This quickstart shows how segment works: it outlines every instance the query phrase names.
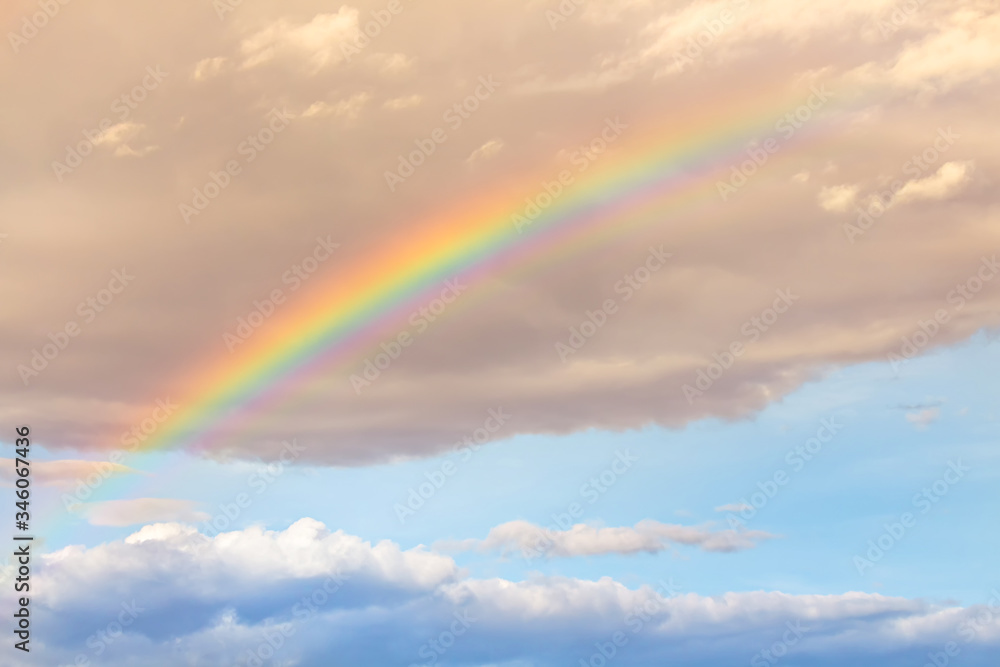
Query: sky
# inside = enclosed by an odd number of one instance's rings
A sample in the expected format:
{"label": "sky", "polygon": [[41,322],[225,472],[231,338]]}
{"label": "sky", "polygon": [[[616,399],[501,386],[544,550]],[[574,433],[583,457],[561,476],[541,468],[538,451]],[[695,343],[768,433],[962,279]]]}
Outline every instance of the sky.
{"label": "sky", "polygon": [[[471,667],[826,666],[994,665],[1000,652],[997,417],[1000,307],[998,190],[1000,13],[994,1],[539,0],[319,2],[12,0],[1,8],[0,211],[0,480],[13,536],[31,535],[30,590],[17,592],[17,541],[0,560],[2,613],[30,609],[30,643],[8,630],[0,664],[13,667],[435,665]],[[15,526],[19,435],[29,431],[30,526]]]}

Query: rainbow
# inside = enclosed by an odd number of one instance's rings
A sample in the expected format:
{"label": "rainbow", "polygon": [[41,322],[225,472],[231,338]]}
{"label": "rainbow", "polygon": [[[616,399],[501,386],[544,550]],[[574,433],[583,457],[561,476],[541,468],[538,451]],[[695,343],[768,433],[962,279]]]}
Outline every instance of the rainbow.
{"label": "rainbow", "polygon": [[[557,178],[551,171],[529,179],[529,187],[501,186],[491,193],[414,224],[410,234],[389,242],[345,267],[286,310],[278,321],[261,328],[237,353],[184,380],[181,385],[197,389],[181,403],[183,410],[143,445],[144,450],[181,446],[199,448],[206,446],[225,424],[268,408],[271,403],[292,391],[306,375],[378,346],[380,332],[410,312],[432,288],[455,276],[476,285],[503,271],[540,260],[550,264],[557,255],[572,254],[612,236],[620,236],[626,227],[663,221],[663,215],[699,200],[709,201],[717,195],[716,184],[741,157],[750,141],[774,134],[774,124],[784,111],[802,102],[803,91],[755,91],[742,100],[725,100],[712,111],[691,112],[684,118],[674,118],[658,133],[634,126],[627,128],[613,151],[595,160],[585,179],[577,179],[532,221],[525,216],[526,201],[543,193],[541,182]],[[514,225],[517,216],[529,224]],[[789,141],[801,142],[798,134]]]}
{"label": "rainbow", "polygon": [[[720,204],[716,183],[729,177],[729,168],[745,159],[749,143],[774,135],[776,120],[803,102],[809,93],[799,90],[758,90],[717,100],[706,110],[702,108],[670,118],[667,123],[632,124],[616,141],[613,149],[599,158],[529,224],[515,225],[516,215],[526,219],[525,204],[545,191],[541,182],[554,180],[560,171],[548,168],[410,225],[410,231],[345,265],[323,282],[314,277],[308,290],[226,359],[196,367],[206,369],[181,378],[178,386],[191,388],[179,411],[137,450],[136,455],[176,449],[200,450],[215,444],[226,433],[245,433],[244,422],[267,412],[301,386],[306,376],[330,369],[333,363],[348,364],[379,346],[384,332],[402,321],[448,278],[460,278],[479,294],[462,298],[466,303],[489,293],[492,279],[508,271],[557,266],[562,259],[624,236],[630,230],[660,226],[675,212],[691,212],[696,205]],[[111,497],[130,498],[129,487],[153,484],[172,473],[162,469],[156,474],[107,481],[87,501],[93,502]],[[773,161],[796,155],[795,149],[828,134],[828,123],[815,121],[786,140]],[[47,536],[64,535],[83,519],[60,508],[49,517]],[[139,413],[134,424],[148,416]],[[184,466],[180,459],[172,467]]]}

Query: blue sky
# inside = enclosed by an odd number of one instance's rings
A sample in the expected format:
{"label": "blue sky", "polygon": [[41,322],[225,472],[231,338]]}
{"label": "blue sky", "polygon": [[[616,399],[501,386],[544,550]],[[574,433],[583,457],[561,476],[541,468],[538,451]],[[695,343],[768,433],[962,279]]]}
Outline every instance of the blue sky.
{"label": "blue sky", "polygon": [[[0,219],[0,497],[15,493],[14,427],[31,427],[31,591],[19,591],[12,549],[0,557],[0,612],[30,607],[31,644],[0,646],[2,667],[326,667],[331,664],[472,667],[824,666],[895,667],[995,665],[1000,649],[997,416],[1000,314],[1000,128],[1000,10],[989,0],[930,3],[893,0],[344,0],[171,2],[16,0],[0,4],[0,90]],[[244,388],[233,377],[269,378]]]}
{"label": "blue sky", "polygon": [[[405,550],[424,545],[437,549],[443,540],[482,539],[494,526],[517,519],[550,526],[575,502],[586,508],[577,521],[629,527],[644,519],[724,530],[734,512],[714,509],[729,504],[762,503],[754,494],[783,470],[789,478],[752,516],[745,512],[745,528],[776,535],[752,548],[722,554],[678,544],[658,553],[614,554],[576,558],[500,556],[495,552],[441,550],[472,579],[529,582],[548,577],[595,581],[607,576],[629,588],[675,586],[677,593],[709,597],[776,590],[791,596],[844,595],[854,591],[951,607],[988,604],[998,584],[992,557],[1000,539],[988,526],[996,507],[996,452],[990,443],[997,430],[994,368],[1000,347],[983,333],[968,342],[912,360],[896,376],[887,363],[876,362],[831,371],[753,416],[739,421],[702,420],[681,429],[650,428],[620,432],[591,431],[563,437],[521,436],[485,445],[467,457],[457,454],[375,466],[340,468],[292,465],[269,478],[261,475],[262,463],[215,463],[177,453],[147,454],[128,463],[148,475],[133,492],[144,496],[191,499],[198,510],[221,517],[240,492],[253,499],[225,531],[243,531],[253,524],[282,532],[305,515],[374,544],[387,539]],[[46,545],[51,552],[75,544],[91,547],[127,538],[137,526],[93,526],[78,518],[72,529]],[[406,502],[407,492],[451,460],[456,472],[413,515],[400,522],[393,505]],[[860,574],[854,562],[907,511],[917,519],[872,566]],[[602,493],[581,495],[581,485],[608,469],[620,451],[635,461]],[[815,435],[824,421],[842,427],[809,461],[796,462],[796,447]],[[934,486],[954,462],[963,474],[939,497]],[[926,513],[913,497],[927,488],[938,500]],[[56,492],[47,488],[38,501],[59,502]],[[976,653],[966,649],[967,664],[976,664]],[[157,473],[164,469],[181,471],[166,478]],[[785,623],[773,621],[776,638]],[[266,607],[252,614],[274,614]],[[692,654],[711,655],[704,647]]]}
{"label": "blue sky", "polygon": [[[475,576],[523,580],[534,572],[589,578],[612,576],[633,586],[671,576],[691,591],[707,595],[758,590],[834,594],[853,590],[966,604],[979,603],[993,577],[991,555],[1000,545],[1000,536],[983,529],[996,505],[997,454],[989,444],[998,427],[993,373],[1000,348],[984,333],[966,343],[907,362],[896,377],[888,363],[872,363],[831,371],[752,417],[737,421],[702,420],[679,430],[654,427],[617,433],[593,431],[563,437],[523,436],[492,441],[473,452],[360,468],[293,466],[268,470],[265,463],[215,463],[177,453],[141,455],[127,464],[149,475],[130,491],[150,497],[187,498],[215,519],[243,492],[253,501],[227,528],[223,517],[216,521],[228,531],[256,524],[283,531],[309,508],[308,516],[369,541],[391,540],[406,549],[452,539],[483,538],[494,526],[517,518],[552,527],[574,502],[585,509],[574,522],[628,527],[644,519],[688,525],[711,523],[726,529],[730,516],[740,516],[746,527],[781,536],[738,553],[705,553],[680,545],[667,553],[575,559],[498,559],[495,554],[460,553],[455,560]],[[859,574],[853,560],[906,511],[918,521],[874,566]],[[134,528],[93,527],[80,520],[71,534],[50,542],[50,549],[122,539]],[[395,505],[406,505],[410,493],[450,460],[456,471],[415,511],[400,518]],[[609,468],[620,451],[638,460],[603,491],[582,495],[579,487]],[[797,452],[822,426],[825,419],[841,428],[808,462]],[[953,462],[970,468],[941,496],[932,489]],[[761,502],[760,484],[773,495],[755,513],[714,510],[730,504]],[[788,474],[786,485],[766,488],[779,470]],[[929,488],[933,505],[913,499]],[[159,470],[178,471],[163,478]]]}

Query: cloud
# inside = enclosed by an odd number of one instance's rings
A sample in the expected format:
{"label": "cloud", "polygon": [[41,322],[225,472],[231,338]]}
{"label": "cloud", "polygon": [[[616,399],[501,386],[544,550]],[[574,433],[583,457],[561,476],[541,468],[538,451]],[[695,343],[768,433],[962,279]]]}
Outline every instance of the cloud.
{"label": "cloud", "polygon": [[[672,663],[695,667],[744,662],[791,623],[808,639],[796,648],[796,663],[808,667],[847,662],[864,667],[908,662],[953,640],[956,627],[975,618],[977,633],[962,645],[964,660],[984,659],[1000,636],[1000,614],[983,606],[966,609],[860,592],[825,595],[797,595],[760,591],[708,597],[685,591],[682,583],[667,579],[632,589],[608,577],[595,580],[539,576],[527,581],[469,578],[449,559],[417,549],[404,551],[390,542],[369,543],[305,518],[281,532],[250,528],[209,538],[179,524],[149,525],[128,537],[90,548],[71,547],[43,556],[32,578],[38,585],[32,612],[40,627],[48,627],[45,643],[32,648],[31,661],[11,662],[12,667],[35,664],[71,664],[78,653],[91,651],[86,642],[128,610],[133,621],[100,659],[108,667],[157,667],[175,663],[179,654],[192,664],[241,664],[263,645],[270,648],[265,657],[302,667],[327,665],[331,654],[350,664],[410,664],[427,658],[418,653],[449,627],[469,630],[450,641],[446,660],[456,665],[509,664],[568,667],[593,653],[595,640],[622,632],[629,638],[629,651],[618,658],[623,666]],[[2,602],[11,605],[12,587],[4,585]],[[7,565],[4,580],[14,571]]]}
{"label": "cloud", "polygon": [[865,80],[872,86],[890,85],[934,95],[945,93],[957,86],[973,82],[995,81],[1000,62],[1000,14],[996,14],[996,7],[984,2],[969,2],[938,10],[936,27],[919,39],[911,41],[887,63],[868,63],[849,76]]}
{"label": "cloud", "polygon": [[368,62],[373,63],[378,70],[383,74],[398,75],[408,71],[414,66],[416,59],[403,53],[374,53],[367,58]]}
{"label": "cloud", "polygon": [[120,527],[157,522],[198,522],[207,520],[211,517],[207,513],[195,510],[196,502],[184,500],[157,498],[135,498],[137,499],[117,500],[83,504],[81,511],[91,525]]}
{"label": "cloud", "polygon": [[422,103],[423,98],[419,95],[410,95],[391,99],[386,101],[383,106],[388,109],[397,110],[418,106]]}
{"label": "cloud", "polygon": [[137,150],[126,144],[124,144],[115,149],[115,155],[119,157],[141,157],[154,152],[160,149],[160,147],[155,145],[146,146],[141,149]]}
{"label": "cloud", "polygon": [[946,399],[940,398],[934,398],[928,397],[925,401],[918,403],[898,404],[900,405],[891,406],[892,409],[912,411],[915,410],[923,410],[929,408],[937,408],[942,406],[947,402]]}
{"label": "cloud", "polygon": [[138,137],[146,128],[145,124],[128,121],[123,121],[112,126],[100,133],[92,143],[96,146],[105,146],[109,148],[114,148],[114,156],[119,157],[141,157],[156,151],[161,147],[154,145],[148,145],[136,151],[129,143]]}
{"label": "cloud", "polygon": [[745,503],[733,503],[720,506],[715,508],[715,512],[741,512],[750,509],[754,508],[752,506]]}
{"label": "cloud", "polygon": [[914,424],[918,429],[923,430],[936,421],[940,416],[940,409],[936,407],[921,410],[918,412],[914,412],[906,414],[906,420],[910,423]]}
{"label": "cloud", "polygon": [[651,0],[605,0],[605,2],[597,3],[589,3],[583,6],[583,10],[580,17],[583,20],[598,26],[611,23],[617,23],[625,19],[623,13],[636,8],[649,6]]}
{"label": "cloud", "polygon": [[[564,169],[574,180],[546,211],[571,203],[572,212],[550,246],[521,234],[510,251],[472,266],[467,291],[359,395],[350,380],[416,320],[440,285],[402,302],[384,327],[366,330],[354,355],[324,357],[279,390],[290,397],[281,409],[262,410],[250,433],[239,418],[218,425],[218,446],[197,450],[207,456],[273,460],[290,432],[306,447],[308,462],[348,466],[434,455],[481,428],[483,411],[500,406],[514,416],[503,434],[567,434],[591,429],[678,428],[705,418],[745,419],[834,368],[886,360],[918,322],[948,305],[944,295],[979,268],[984,248],[995,247],[996,193],[969,175],[1000,173],[1000,135],[992,112],[1000,84],[994,78],[996,3],[924,3],[899,31],[882,38],[876,25],[896,8],[898,1],[820,0],[801,13],[776,0],[748,2],[631,3],[616,19],[595,25],[580,12],[551,31],[540,4],[430,2],[400,16],[347,64],[339,48],[368,10],[317,10],[307,3],[245,3],[221,25],[186,3],[167,3],[143,18],[101,13],[100,37],[80,22],[60,22],[60,37],[31,76],[72,82],[61,90],[7,98],[0,143],[24,165],[0,195],[5,234],[0,363],[13,371],[0,380],[7,419],[35,425],[48,447],[100,455],[149,416],[158,398],[172,394],[194,411],[206,404],[191,376],[233,363],[298,320],[294,317],[344,289],[356,289],[364,270],[418,247],[421,230],[448,218],[475,224],[508,220],[554,190]],[[817,207],[819,185],[836,186],[890,182],[950,124],[959,135],[943,159],[904,187],[901,204],[852,244],[843,233],[854,212],[825,217]],[[117,97],[129,92],[156,53],[169,76],[121,122],[144,127],[117,159],[114,148],[95,150],[59,184],[51,166],[95,128]],[[761,145],[784,115],[809,98],[812,83],[828,85],[832,100],[725,202],[716,190],[746,158],[747,145]],[[1000,322],[1000,291],[982,289],[921,352],[960,342]],[[189,226],[177,213],[231,159],[242,170]],[[564,362],[555,347],[610,297],[619,311]],[[660,244],[675,254],[670,264],[626,300],[615,287]],[[125,264],[137,275],[135,283],[87,323],[77,311]],[[232,355],[222,342],[276,288],[286,300]],[[239,147],[262,128],[272,107],[302,112],[249,163]],[[438,127],[448,138],[392,193],[385,178]],[[35,378],[18,375],[70,320],[82,332]],[[327,234],[346,250],[298,284],[293,270]],[[684,393],[735,342],[746,350],[704,393],[689,400]],[[501,85],[455,128],[443,115],[474,93],[484,75]],[[781,288],[802,297],[773,327],[753,328]],[[96,71],[71,56],[101,48],[106,41],[122,45],[118,58]],[[469,155],[502,136],[504,158],[469,170]],[[711,41],[696,39],[727,7],[735,15]],[[692,42],[702,53],[676,73],[664,74]],[[608,118],[628,126],[597,155]],[[383,105],[418,93],[422,102],[400,113]],[[0,83],[19,90],[19,69],[0,67]],[[751,137],[725,139],[754,121],[761,129]],[[919,206],[940,196],[955,206]],[[886,257],[908,257],[885,271]],[[28,122],[46,133],[20,132]]]}
{"label": "cloud", "polygon": [[109,128],[100,135],[94,143],[97,145],[102,145],[107,144],[113,146],[121,144],[135,137],[144,127],[144,125],[132,122],[126,121],[117,124]]}
{"label": "cloud", "polygon": [[309,22],[299,23],[284,19],[278,20],[244,39],[240,46],[244,69],[256,67],[283,57],[308,63],[313,73],[328,65],[337,63],[345,59],[340,46],[358,33],[358,10],[343,5],[336,13],[317,14]]}
{"label": "cloud", "polygon": [[475,150],[465,161],[471,164],[478,161],[487,160],[499,153],[503,149],[504,145],[503,141],[499,139],[492,139]]}
{"label": "cloud", "polygon": [[212,78],[220,73],[228,61],[227,57],[215,57],[213,58],[207,58],[200,61],[196,64],[192,75],[195,80],[202,81]]}
{"label": "cloud", "polygon": [[818,195],[818,200],[820,207],[827,211],[834,212],[842,212],[848,210],[854,203],[858,190],[858,186],[854,185],[839,185],[837,186],[825,187],[821,189]]}
{"label": "cloud", "polygon": [[[61,460],[43,461],[31,461],[31,472],[33,482],[40,485],[68,488],[78,485],[89,478],[95,477],[102,479],[115,475],[142,473],[126,466],[105,461],[92,461],[65,459]],[[15,482],[14,459],[0,459],[0,478],[6,482]]]}
{"label": "cloud", "polygon": [[810,5],[810,11],[794,16],[787,11],[785,0],[716,0],[707,2],[682,3],[671,7],[652,20],[643,32],[653,38],[640,55],[641,62],[655,59],[667,64],[659,72],[669,74],[677,74],[690,67],[704,68],[740,58],[767,52],[766,42],[783,44],[791,47],[818,34],[833,32],[850,31],[853,25],[870,18],[877,11],[894,6],[893,0],[849,0],[839,3],[832,0],[820,0]]}
{"label": "cloud", "polygon": [[907,181],[897,193],[894,202],[903,203],[924,200],[940,200],[948,198],[957,193],[969,180],[974,164],[970,161],[965,162],[948,162],[944,164],[932,175],[923,179]]}
{"label": "cloud", "polygon": [[339,117],[352,121],[357,119],[372,96],[368,93],[359,93],[330,105],[322,101],[315,102],[302,112],[301,116],[305,118],[330,116]]}
{"label": "cloud", "polygon": [[441,543],[440,547],[462,549],[477,548],[482,551],[498,551],[504,555],[521,554],[535,555],[544,554],[549,557],[575,557],[613,554],[630,555],[641,553],[656,553],[666,550],[675,544],[694,546],[708,552],[733,552],[753,548],[760,541],[777,537],[762,531],[739,531],[731,530],[713,531],[708,528],[666,524],[651,520],[640,521],[635,527],[598,527],[579,523],[566,530],[547,529],[526,521],[516,520],[492,528],[485,539]]}
{"label": "cloud", "polygon": [[[70,546],[43,557],[54,585],[47,602],[69,609],[84,609],[95,586],[103,586],[114,593],[148,587],[142,596],[150,604],[169,605],[171,600],[191,597],[221,608],[262,594],[262,586],[273,596],[284,585],[288,590],[280,595],[292,602],[299,589],[294,582],[322,579],[336,572],[350,578],[356,586],[369,586],[380,591],[428,591],[455,578],[458,571],[451,559],[418,548],[405,551],[386,541],[373,545],[341,531],[330,531],[320,522],[304,517],[282,531],[268,531],[257,527],[205,537],[192,526],[178,523],[160,523],[147,525],[123,539],[88,549]],[[159,506],[146,499],[136,511],[190,512],[190,506],[180,501],[162,501]],[[120,519],[134,512],[119,501],[96,504],[100,514],[107,518]],[[173,574],[165,579],[157,575],[166,567]]]}

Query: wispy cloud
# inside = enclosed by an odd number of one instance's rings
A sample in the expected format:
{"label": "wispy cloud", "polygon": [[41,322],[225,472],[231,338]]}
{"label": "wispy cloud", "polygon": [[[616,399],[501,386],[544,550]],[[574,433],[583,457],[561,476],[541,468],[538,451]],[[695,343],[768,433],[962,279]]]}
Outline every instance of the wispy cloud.
{"label": "wispy cloud", "polygon": [[[126,466],[105,461],[96,461],[65,459],[47,461],[41,460],[30,463],[33,481],[41,485],[68,488],[82,484],[86,480],[94,478],[101,479],[124,474],[145,474]],[[13,483],[17,478],[13,459],[0,459],[0,477],[4,482]]]}
{"label": "wispy cloud", "polygon": [[713,530],[708,527],[697,527],[662,523],[652,520],[644,520],[631,527],[599,527],[579,523],[565,530],[544,528],[523,520],[516,520],[494,527],[484,540],[443,541],[435,545],[439,548],[459,550],[475,549],[487,552],[495,551],[505,555],[541,552],[550,557],[572,557],[614,554],[625,555],[662,552],[674,545],[694,546],[704,551],[715,552],[733,552],[753,548],[761,541],[778,537],[762,531]]}
{"label": "wispy cloud", "polygon": [[940,409],[936,407],[921,410],[918,412],[911,412],[906,415],[906,420],[915,425],[918,429],[923,430],[936,421],[940,416]]}
{"label": "wispy cloud", "polygon": [[121,527],[159,522],[182,522],[193,523],[208,520],[210,515],[196,509],[197,503],[185,500],[158,498],[135,498],[137,499],[117,500],[83,504],[81,512],[92,525]]}

